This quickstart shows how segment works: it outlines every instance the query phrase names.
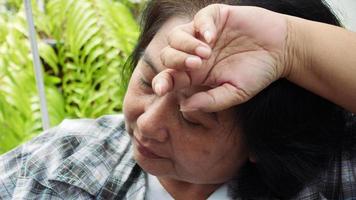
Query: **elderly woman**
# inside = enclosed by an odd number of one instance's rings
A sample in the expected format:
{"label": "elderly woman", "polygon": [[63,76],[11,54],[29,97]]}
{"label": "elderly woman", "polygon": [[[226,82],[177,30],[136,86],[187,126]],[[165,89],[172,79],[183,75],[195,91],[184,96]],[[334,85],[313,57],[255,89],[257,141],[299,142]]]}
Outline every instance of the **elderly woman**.
{"label": "elderly woman", "polygon": [[[349,51],[328,54],[332,45],[344,49],[355,48],[356,35],[336,27],[309,21],[313,20],[339,26],[339,22],[326,6],[320,0],[239,0],[188,0],[156,0],[149,2],[143,16],[143,23],[141,36],[128,64],[132,73],[124,103],[124,116],[107,116],[94,120],[68,120],[0,158],[0,199],[263,199],[356,199],[355,154],[355,117],[351,113],[323,98],[324,97],[350,110],[355,111],[355,59]],[[312,48],[322,44],[330,46],[321,53]],[[329,40],[329,35],[339,36],[337,44]],[[313,37],[321,29],[330,34],[319,33],[321,38]],[[308,28],[311,38],[305,34],[304,26]],[[303,87],[320,95],[314,94],[302,88]],[[301,18],[292,17],[284,14],[294,15]],[[346,90],[338,91],[341,86]]]}

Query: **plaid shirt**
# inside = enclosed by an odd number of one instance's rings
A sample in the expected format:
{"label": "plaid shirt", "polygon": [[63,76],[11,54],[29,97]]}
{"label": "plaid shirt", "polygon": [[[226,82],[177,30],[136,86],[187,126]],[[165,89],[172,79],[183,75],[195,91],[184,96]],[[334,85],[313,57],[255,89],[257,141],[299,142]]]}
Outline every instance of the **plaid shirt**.
{"label": "plaid shirt", "polygon": [[[42,134],[31,141],[0,157],[0,198],[5,200],[12,199],[63,199],[67,200],[96,199],[125,199],[144,200],[147,187],[147,181],[146,174],[141,170],[132,157],[132,146],[129,135],[124,131],[123,115],[102,117],[96,120],[83,119],[79,120],[66,120],[58,126]],[[300,192],[295,199],[356,199],[356,156],[345,154],[325,172],[319,182],[310,185]]]}
{"label": "plaid shirt", "polygon": [[79,120],[66,120],[56,127],[42,134],[26,144],[0,157],[0,199],[14,199],[18,200],[23,199],[63,199],[67,200],[110,199],[144,199],[144,195],[146,190],[145,183],[145,175],[132,158],[131,144],[129,135],[124,131],[123,116],[107,116],[94,120],[85,119]]}

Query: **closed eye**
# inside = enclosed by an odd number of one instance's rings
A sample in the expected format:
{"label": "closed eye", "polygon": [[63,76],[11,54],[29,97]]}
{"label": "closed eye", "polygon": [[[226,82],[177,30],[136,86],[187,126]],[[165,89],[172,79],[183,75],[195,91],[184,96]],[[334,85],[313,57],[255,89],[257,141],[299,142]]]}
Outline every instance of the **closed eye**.
{"label": "closed eye", "polygon": [[139,81],[140,85],[146,89],[149,89],[147,88],[152,89],[152,85],[151,82],[146,81],[144,78],[140,78]]}

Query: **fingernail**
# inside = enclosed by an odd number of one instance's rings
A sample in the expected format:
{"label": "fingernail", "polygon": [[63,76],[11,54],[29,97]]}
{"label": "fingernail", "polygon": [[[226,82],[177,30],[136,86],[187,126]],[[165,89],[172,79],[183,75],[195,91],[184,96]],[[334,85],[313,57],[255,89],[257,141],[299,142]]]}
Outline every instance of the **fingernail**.
{"label": "fingernail", "polygon": [[210,43],[212,39],[212,35],[210,31],[205,31],[204,34],[204,38],[207,43]]}
{"label": "fingernail", "polygon": [[202,65],[202,61],[200,57],[195,56],[191,56],[187,58],[186,57],[185,63],[187,67],[192,68],[198,68]]}
{"label": "fingernail", "polygon": [[211,54],[211,49],[208,47],[202,46],[198,46],[196,49],[196,53],[200,56],[204,58],[209,58]]}
{"label": "fingernail", "polygon": [[165,91],[163,90],[165,89],[166,81],[161,79],[158,79],[154,84],[154,88],[155,92],[158,96],[162,96],[163,95]]}

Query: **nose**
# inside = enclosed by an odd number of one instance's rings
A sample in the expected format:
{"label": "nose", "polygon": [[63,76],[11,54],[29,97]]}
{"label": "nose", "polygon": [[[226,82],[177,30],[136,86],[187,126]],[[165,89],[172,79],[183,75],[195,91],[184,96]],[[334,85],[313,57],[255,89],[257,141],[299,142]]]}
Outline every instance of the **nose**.
{"label": "nose", "polygon": [[169,135],[169,127],[174,124],[170,124],[173,112],[172,107],[172,102],[168,98],[164,97],[159,97],[150,103],[149,105],[145,106],[145,111],[138,117],[137,122],[137,126],[141,139],[146,140],[152,140],[160,142],[164,142],[168,139]]}

